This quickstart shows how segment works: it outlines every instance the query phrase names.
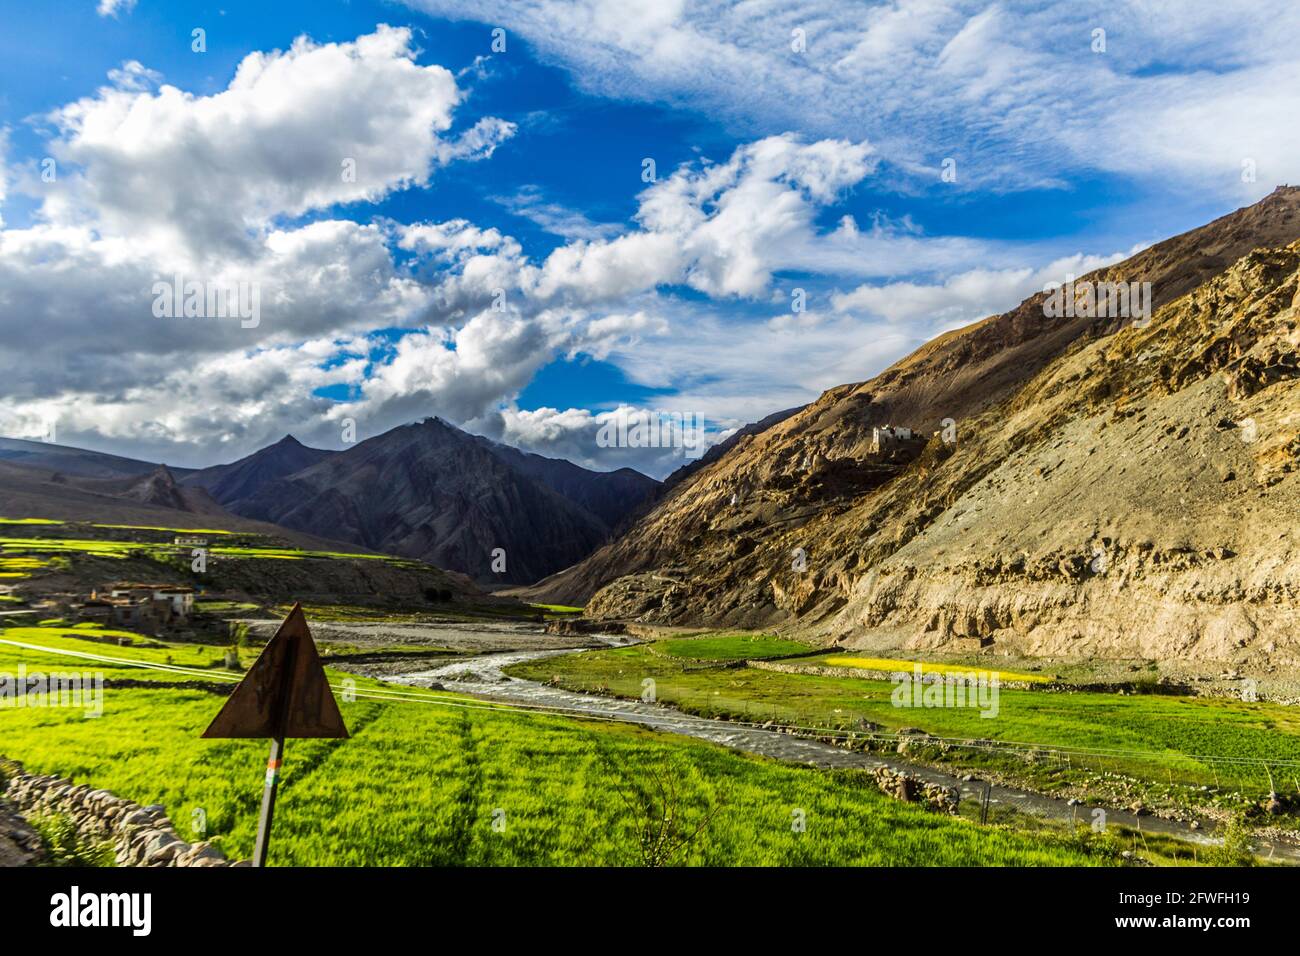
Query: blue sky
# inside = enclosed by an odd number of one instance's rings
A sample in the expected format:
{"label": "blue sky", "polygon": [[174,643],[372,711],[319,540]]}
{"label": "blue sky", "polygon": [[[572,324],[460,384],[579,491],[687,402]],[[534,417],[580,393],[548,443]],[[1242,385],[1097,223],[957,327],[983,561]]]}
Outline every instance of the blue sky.
{"label": "blue sky", "polygon": [[[184,2],[61,0],[9,9],[0,45],[0,317],[14,346],[0,371],[0,433],[45,434],[53,422],[62,441],[193,466],[231,459],[291,432],[310,444],[339,448],[345,418],[365,437],[434,413],[500,440],[604,469],[629,465],[660,476],[681,462],[669,452],[597,447],[598,424],[618,408],[701,413],[711,438],[843,382],[865,380],[936,334],[1009,307],[1047,282],[1095,267],[1253,201],[1298,174],[1296,5],[1264,2],[1234,12],[1212,3],[979,3],[909,0],[886,3],[526,2]],[[157,317],[152,282],[178,273],[203,283],[255,283],[261,293],[258,324]],[[359,180],[339,181],[331,171],[354,158]],[[41,179],[45,159],[56,161],[56,181]],[[940,177],[945,158],[955,161],[955,182]],[[193,29],[203,29],[206,50],[192,50]]]}

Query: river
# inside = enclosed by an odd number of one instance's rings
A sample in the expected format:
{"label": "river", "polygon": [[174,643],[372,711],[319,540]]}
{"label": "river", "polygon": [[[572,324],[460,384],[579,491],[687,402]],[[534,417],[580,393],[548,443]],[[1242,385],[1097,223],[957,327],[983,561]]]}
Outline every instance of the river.
{"label": "river", "polygon": [[[494,653],[383,678],[391,682],[424,687],[436,682],[446,690],[492,700],[550,708],[579,716],[620,720],[656,730],[704,740],[744,752],[825,769],[836,768],[871,769],[882,766],[905,772],[926,781],[958,789],[963,800],[982,801],[986,784],[979,780],[966,781],[951,773],[874,753],[855,752],[817,740],[798,737],[780,730],[689,715],[662,704],[584,694],[504,674],[502,669],[512,664],[585,651],[572,649],[528,650]],[[1023,789],[995,784],[990,786],[990,803],[1052,819],[1090,822],[1092,809]],[[1105,807],[1107,822],[1206,846],[1222,842],[1204,829],[1194,830],[1184,822]],[[1277,862],[1300,863],[1300,848],[1283,842],[1256,841],[1255,851]],[[614,635],[600,638],[611,647],[636,642]]]}

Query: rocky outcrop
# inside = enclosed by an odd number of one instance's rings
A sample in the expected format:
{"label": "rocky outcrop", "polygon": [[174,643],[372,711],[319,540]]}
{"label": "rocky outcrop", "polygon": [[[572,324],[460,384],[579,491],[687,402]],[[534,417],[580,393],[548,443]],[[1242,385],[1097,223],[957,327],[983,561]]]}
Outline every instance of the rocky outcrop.
{"label": "rocky outcrop", "polygon": [[209,842],[187,843],[176,834],[162,805],[143,807],[105,791],[54,776],[35,775],[19,772],[9,777],[5,798],[24,816],[36,813],[58,813],[69,819],[81,837],[91,841],[104,841],[113,843],[118,866],[181,867],[218,867],[248,865],[229,861]]}
{"label": "rocky outcrop", "polygon": [[[853,647],[938,648],[966,639],[1015,654],[1078,657],[1104,656],[1229,665],[1253,671],[1300,670],[1300,535],[1294,509],[1300,474],[1300,379],[1286,374],[1300,350],[1300,242],[1281,249],[1253,251],[1221,275],[1157,312],[1149,328],[1129,328],[1077,347],[1030,382],[1010,401],[966,423],[962,447],[923,483],[910,475],[879,503],[915,513],[918,502],[938,499],[944,505],[854,577],[839,609],[820,626]],[[1272,368],[1261,389],[1233,388],[1243,369]],[[849,547],[844,526],[827,534],[829,548]]]}

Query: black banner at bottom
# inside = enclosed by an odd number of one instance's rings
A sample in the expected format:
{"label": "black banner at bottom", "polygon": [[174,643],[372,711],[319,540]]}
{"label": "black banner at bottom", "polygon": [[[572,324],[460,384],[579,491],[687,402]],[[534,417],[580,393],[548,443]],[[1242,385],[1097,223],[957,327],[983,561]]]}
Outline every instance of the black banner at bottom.
{"label": "black banner at bottom", "polygon": [[1184,939],[1193,933],[1223,943],[1260,930],[1277,932],[1294,924],[1300,870],[1290,868],[1228,869],[1159,868],[1081,869],[671,869],[667,870],[519,869],[106,869],[28,868],[0,870],[0,914],[13,940],[96,938],[127,945],[203,939],[231,943],[256,932],[257,941],[330,944],[416,938],[450,929],[537,942],[561,936],[615,941],[630,933],[684,930],[733,942],[768,938],[774,923],[844,933],[868,921],[873,941],[987,934],[995,940],[1049,932],[1073,940],[1137,935]]}

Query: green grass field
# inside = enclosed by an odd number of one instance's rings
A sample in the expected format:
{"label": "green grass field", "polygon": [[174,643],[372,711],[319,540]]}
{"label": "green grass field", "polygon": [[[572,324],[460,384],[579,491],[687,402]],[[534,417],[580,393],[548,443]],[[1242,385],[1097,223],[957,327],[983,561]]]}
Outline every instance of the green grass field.
{"label": "green grass field", "polygon": [[[344,701],[340,705],[352,736],[345,741],[293,740],[288,745],[271,854],[272,863],[314,865],[639,865],[646,860],[642,837],[652,810],[662,811],[657,782],[670,780],[679,795],[670,804],[682,837],[709,823],[674,852],[651,840],[658,862],[700,865],[1076,865],[1114,862],[1114,853],[1057,835],[1025,834],[936,815],[883,797],[861,774],[829,774],[740,755],[716,746],[621,725],[488,709],[472,699],[416,692],[417,699]],[[73,709],[0,707],[0,752],[34,772],[59,773],[143,803],[163,803],[183,836],[197,809],[206,815],[208,834],[234,857],[250,853],[267,747],[264,741],[203,741],[198,736],[223,703],[220,696],[188,688],[107,688],[103,716],[89,719]],[[0,644],[0,672],[34,665],[88,666],[52,652],[69,649],[157,663],[212,665],[223,649],[190,645],[112,647],[74,629],[13,628],[5,639],[46,646],[44,653]],[[149,671],[104,665],[105,675],[141,677]],[[360,677],[355,683],[364,695],[380,685]],[[162,680],[186,680],[185,676],[159,672]],[[792,825],[797,816],[807,823],[802,833]]]}
{"label": "green grass field", "polygon": [[[231,535],[236,533],[227,530],[211,529],[173,528],[169,527],[122,524],[103,524],[97,523],[91,525],[92,527],[112,530],[137,530],[163,532],[171,534],[192,535],[200,534],[213,535]],[[62,524],[62,522],[48,522],[38,519],[31,519],[30,523],[45,523]]]}
{"label": "green grass field", "polygon": [[136,542],[91,539],[38,538],[0,537],[0,547],[5,555],[21,555],[63,553],[67,552],[93,554],[99,556],[124,557],[134,550],[148,550],[153,546]]}
{"label": "green grass field", "polygon": [[778,657],[809,652],[815,649],[811,645],[767,635],[726,635],[671,639],[658,642],[653,646],[669,656],[699,661],[729,661]]}
{"label": "green grass field", "polygon": [[[654,678],[658,700],[692,713],[815,728],[853,728],[864,720],[889,731],[915,727],[944,738],[991,739],[1036,748],[1070,750],[1072,769],[1128,774],[1166,786],[1221,786],[1258,794],[1268,791],[1265,765],[1271,765],[1290,793],[1299,787],[1285,761],[1300,761],[1300,710],[1283,705],[1208,698],[1001,689],[997,717],[983,718],[980,709],[895,707],[890,697],[895,685],[887,680],[778,672],[753,668],[720,670],[692,667],[669,650],[677,641],[667,641],[528,662],[507,668],[512,675],[544,681],[554,680],[570,689],[639,698],[644,678]],[[1023,768],[1040,788],[1058,787],[1071,777],[1041,764]],[[748,657],[744,636],[718,637],[712,642],[731,642],[734,650],[713,646],[713,659],[726,660],[731,654]],[[979,767],[992,763],[979,751],[955,749],[944,759]]]}
{"label": "green grass field", "polygon": [[[170,541],[115,540],[102,538],[50,537],[26,537],[0,536],[0,579],[9,570],[28,572],[46,566],[34,555],[71,555],[80,554],[123,559],[133,556],[154,557],[189,553],[189,546],[179,546]],[[208,553],[215,557],[232,557],[268,560],[299,560],[310,559],[383,561],[396,566],[423,567],[421,562],[386,555],[312,550],[287,547],[224,544],[208,546]],[[153,532],[170,532],[183,530],[120,525],[91,525],[96,528]],[[28,562],[28,565],[7,568],[4,562]],[[232,534],[227,532],[202,531],[189,533],[218,534]]]}
{"label": "green grass field", "polygon": [[[18,664],[25,665],[28,671],[99,671],[106,677],[124,677],[141,680],[170,680],[185,679],[185,675],[133,666],[136,661],[188,670],[215,671],[217,679],[236,676],[223,668],[226,649],[212,645],[158,642],[130,632],[98,628],[50,626],[0,628],[0,670],[14,671]],[[256,649],[242,649],[241,654],[246,664],[257,654]],[[133,641],[133,646],[124,646],[117,643],[119,639]]]}
{"label": "green grass field", "polygon": [[34,573],[48,569],[52,566],[51,560],[27,556],[17,556],[5,554],[0,554],[0,581],[15,582],[28,579]]}
{"label": "green grass field", "polygon": [[254,603],[219,600],[211,600],[197,599],[194,603],[194,608],[196,612],[216,614],[235,614],[249,612],[256,612],[261,609],[259,605]]}

